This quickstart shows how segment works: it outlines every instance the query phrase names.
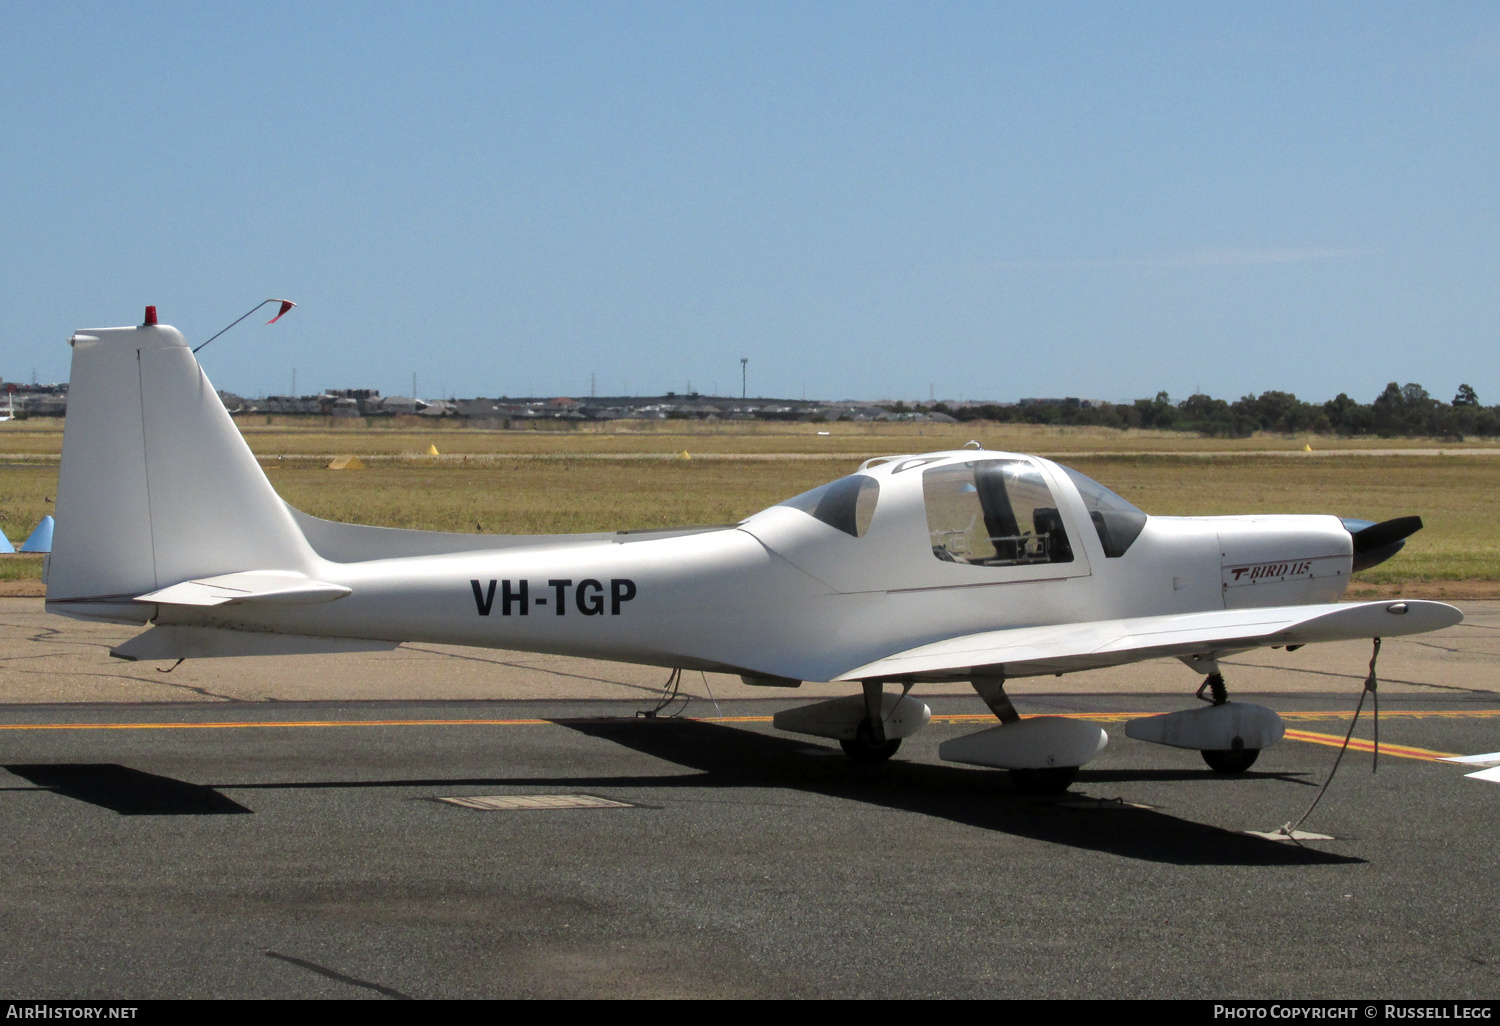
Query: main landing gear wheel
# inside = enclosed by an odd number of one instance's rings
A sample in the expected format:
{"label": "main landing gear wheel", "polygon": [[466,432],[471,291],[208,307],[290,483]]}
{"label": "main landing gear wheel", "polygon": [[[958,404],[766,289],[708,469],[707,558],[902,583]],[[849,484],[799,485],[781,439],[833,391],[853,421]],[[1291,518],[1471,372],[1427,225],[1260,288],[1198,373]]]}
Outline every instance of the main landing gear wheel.
{"label": "main landing gear wheel", "polygon": [[876,742],[868,722],[862,722],[857,729],[856,739],[850,740],[841,740],[840,744],[846,754],[855,761],[869,763],[880,762],[890,759],[900,747],[901,739],[892,739]]}
{"label": "main landing gear wheel", "polygon": [[1018,792],[1028,795],[1055,795],[1065,793],[1076,778],[1080,768],[1079,766],[1027,769],[1008,769],[1012,785]]}
{"label": "main landing gear wheel", "polygon": [[1256,761],[1260,753],[1259,749],[1242,748],[1229,750],[1203,750],[1201,754],[1205,762],[1214,772],[1222,774],[1240,774],[1248,770]]}

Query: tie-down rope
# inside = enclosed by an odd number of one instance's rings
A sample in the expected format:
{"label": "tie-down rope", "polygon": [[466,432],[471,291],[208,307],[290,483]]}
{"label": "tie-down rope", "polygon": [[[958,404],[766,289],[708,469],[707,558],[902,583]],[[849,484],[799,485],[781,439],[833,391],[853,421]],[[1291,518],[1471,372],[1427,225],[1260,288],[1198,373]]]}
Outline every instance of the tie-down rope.
{"label": "tie-down rope", "polygon": [[1295,831],[1303,824],[1320,802],[1330,785],[1348,748],[1366,696],[1370,695],[1373,699],[1374,735],[1374,746],[1372,766],[1372,773],[1378,771],[1379,733],[1377,662],[1381,646],[1381,638],[1374,637],[1368,675],[1365,681],[1345,738],[1327,778],[1308,808],[1295,823],[1288,822],[1280,828],[1279,833],[1296,842]]}

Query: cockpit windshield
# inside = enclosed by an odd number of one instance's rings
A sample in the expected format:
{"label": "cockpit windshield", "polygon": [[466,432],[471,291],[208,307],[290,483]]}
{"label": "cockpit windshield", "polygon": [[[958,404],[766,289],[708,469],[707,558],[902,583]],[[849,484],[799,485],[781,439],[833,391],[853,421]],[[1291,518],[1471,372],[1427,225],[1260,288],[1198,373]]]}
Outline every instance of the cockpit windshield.
{"label": "cockpit windshield", "polygon": [[988,459],[941,466],[923,472],[923,488],[932,553],[940,560],[986,566],[998,566],[1073,562],[1074,556],[1055,499],[1039,470],[1026,460]]}
{"label": "cockpit windshield", "polygon": [[779,504],[803,511],[828,525],[855,537],[862,537],[868,530],[879,494],[879,482],[869,475],[857,474],[837,480],[796,496]]}
{"label": "cockpit windshield", "polygon": [[1079,491],[1107,556],[1113,558],[1123,556],[1145,527],[1148,516],[1116,493],[1074,469],[1062,466]]}

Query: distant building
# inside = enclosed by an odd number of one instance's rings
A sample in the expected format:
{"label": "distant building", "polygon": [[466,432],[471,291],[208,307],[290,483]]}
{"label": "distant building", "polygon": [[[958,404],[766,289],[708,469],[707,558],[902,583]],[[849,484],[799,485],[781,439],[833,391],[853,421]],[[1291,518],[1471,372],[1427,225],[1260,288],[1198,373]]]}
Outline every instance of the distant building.
{"label": "distant building", "polygon": [[326,414],[326,402],[332,402],[331,397],[315,396],[269,396],[262,399],[246,402],[243,412],[255,412],[273,414]]}
{"label": "distant building", "polygon": [[[855,401],[798,400],[767,398],[748,399],[673,392],[651,397],[574,397],[425,400],[415,396],[385,396],[377,389],[345,388],[314,395],[274,395],[252,400],[222,389],[218,395],[231,415],[299,415],[343,418],[405,416],[453,418],[484,427],[566,426],[591,421],[684,419],[714,421],[824,421],[957,423],[951,415],[892,404]],[[10,392],[17,416],[62,416],[66,412],[68,384],[31,385],[0,381],[0,392]],[[1099,406],[1101,401],[1068,398],[1025,398],[1020,405]],[[975,400],[947,403],[946,408],[959,409],[986,404]]]}
{"label": "distant building", "polygon": [[13,409],[15,417],[22,418],[32,416],[64,416],[66,411],[68,388],[67,383],[31,384],[6,381],[0,391],[10,395],[5,407]]}
{"label": "distant building", "polygon": [[382,399],[370,400],[365,403],[366,415],[411,415],[421,412],[428,404],[416,397],[398,396],[387,396]]}
{"label": "distant building", "polygon": [[1095,408],[1107,404],[1106,400],[1088,399],[1082,399],[1075,397],[1064,397],[1062,398],[1023,398],[1016,404],[1023,408],[1034,406],[1043,406],[1065,408]]}

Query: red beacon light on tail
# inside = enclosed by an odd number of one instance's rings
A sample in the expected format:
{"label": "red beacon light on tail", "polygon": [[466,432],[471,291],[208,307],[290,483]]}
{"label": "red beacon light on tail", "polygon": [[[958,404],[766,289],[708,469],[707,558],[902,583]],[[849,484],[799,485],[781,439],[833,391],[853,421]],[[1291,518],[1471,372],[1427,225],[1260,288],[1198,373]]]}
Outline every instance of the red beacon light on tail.
{"label": "red beacon light on tail", "polygon": [[158,323],[157,309],[155,305],[148,305],[145,309],[145,314],[144,321],[142,326],[156,326]]}

